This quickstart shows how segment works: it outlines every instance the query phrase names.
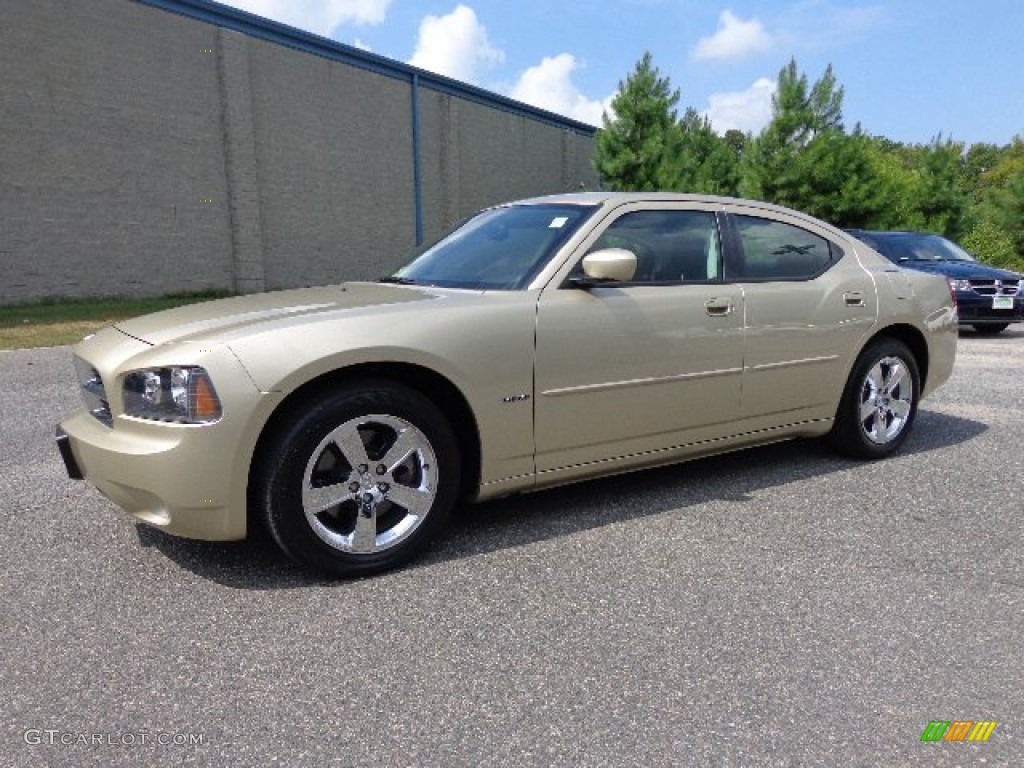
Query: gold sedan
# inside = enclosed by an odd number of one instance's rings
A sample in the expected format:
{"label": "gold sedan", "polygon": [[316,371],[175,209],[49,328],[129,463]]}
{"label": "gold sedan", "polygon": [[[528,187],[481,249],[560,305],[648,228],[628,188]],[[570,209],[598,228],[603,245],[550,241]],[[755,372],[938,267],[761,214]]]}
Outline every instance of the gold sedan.
{"label": "gold sedan", "polygon": [[136,518],[179,536],[213,540],[244,539],[251,526],[264,525],[285,553],[319,571],[345,576],[375,573],[409,561],[443,525],[454,505],[781,440],[825,434],[845,454],[876,460],[897,451],[913,425],[918,402],[950,377],[955,355],[958,317],[947,283],[939,276],[903,270],[844,232],[800,213],[758,202],[687,195],[592,193],[532,199],[484,210],[404,267],[375,283],[359,282],[225,299],[144,316],[103,330],[73,349],[85,407],[57,426],[57,441],[71,477],[83,477]]}

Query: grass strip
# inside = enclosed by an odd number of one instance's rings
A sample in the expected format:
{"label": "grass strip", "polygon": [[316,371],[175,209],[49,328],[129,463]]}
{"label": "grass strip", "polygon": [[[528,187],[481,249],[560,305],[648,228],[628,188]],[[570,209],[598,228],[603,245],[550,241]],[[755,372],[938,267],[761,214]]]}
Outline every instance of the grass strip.
{"label": "grass strip", "polygon": [[75,343],[85,335],[120,320],[162,310],[230,295],[226,292],[206,292],[147,298],[105,298],[67,300],[53,299],[30,304],[0,306],[0,349],[12,349],[54,346]]}

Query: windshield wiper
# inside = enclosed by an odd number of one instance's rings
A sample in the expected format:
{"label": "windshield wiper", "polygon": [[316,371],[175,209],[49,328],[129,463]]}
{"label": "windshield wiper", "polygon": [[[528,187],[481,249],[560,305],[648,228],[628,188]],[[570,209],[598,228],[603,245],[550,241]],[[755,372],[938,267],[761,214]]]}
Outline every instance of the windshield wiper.
{"label": "windshield wiper", "polygon": [[383,283],[389,283],[403,285],[415,285],[420,284],[415,279],[393,275],[385,276],[378,278],[378,282]]}

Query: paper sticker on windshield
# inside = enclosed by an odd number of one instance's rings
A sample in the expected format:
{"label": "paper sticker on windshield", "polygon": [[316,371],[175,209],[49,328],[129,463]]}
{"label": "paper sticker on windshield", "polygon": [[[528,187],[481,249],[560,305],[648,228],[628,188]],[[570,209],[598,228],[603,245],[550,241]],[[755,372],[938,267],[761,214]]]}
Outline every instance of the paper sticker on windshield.
{"label": "paper sticker on windshield", "polygon": [[568,217],[563,216],[554,218],[549,225],[549,228],[559,229],[563,227],[568,221]]}

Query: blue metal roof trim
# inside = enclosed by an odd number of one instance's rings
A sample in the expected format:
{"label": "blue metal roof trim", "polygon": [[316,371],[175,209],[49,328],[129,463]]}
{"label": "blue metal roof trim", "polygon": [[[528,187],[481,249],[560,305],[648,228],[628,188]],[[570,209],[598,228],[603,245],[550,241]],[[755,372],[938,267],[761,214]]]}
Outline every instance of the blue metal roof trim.
{"label": "blue metal roof trim", "polygon": [[598,128],[588,124],[519,102],[510,98],[369,52],[210,0],[135,0],[140,4],[157,8],[244,33],[253,37],[333,60],[378,74],[412,83],[415,77],[420,86],[503,111],[515,114],[586,136],[593,136]]}

